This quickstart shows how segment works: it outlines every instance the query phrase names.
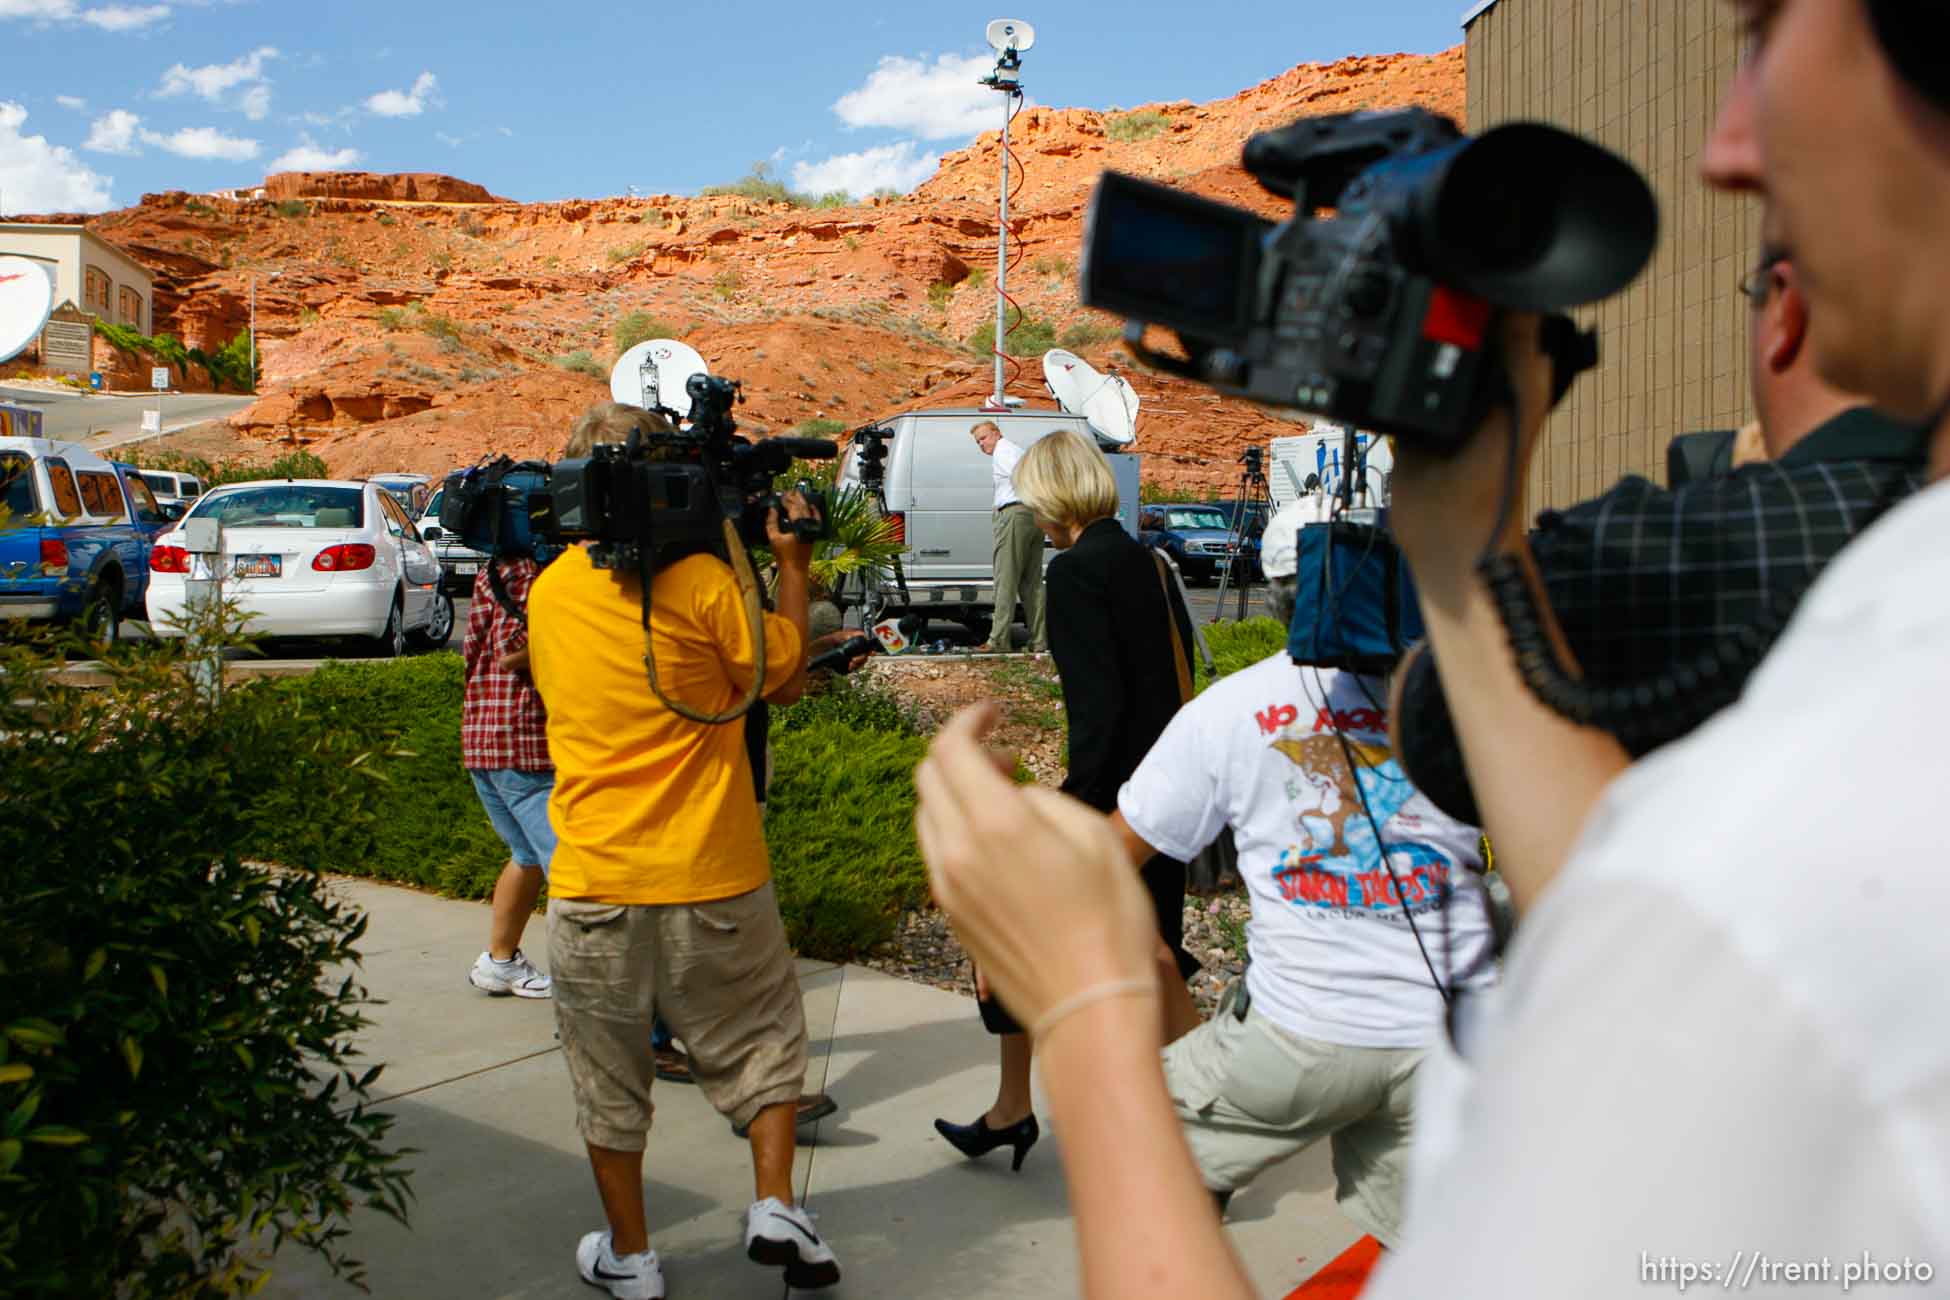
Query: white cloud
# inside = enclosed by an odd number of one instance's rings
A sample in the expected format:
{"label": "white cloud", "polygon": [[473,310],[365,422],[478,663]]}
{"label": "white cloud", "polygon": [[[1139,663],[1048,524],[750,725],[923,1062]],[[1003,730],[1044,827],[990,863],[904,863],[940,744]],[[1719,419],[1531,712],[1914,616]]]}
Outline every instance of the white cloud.
{"label": "white cloud", "polygon": [[884,56],[863,85],[845,94],[832,106],[836,114],[850,127],[882,127],[930,140],[969,137],[999,125],[1000,95],[977,83],[993,66],[992,55],[955,56],[943,54],[933,61],[896,55]]}
{"label": "white cloud", "polygon": [[[102,211],[112,206],[110,195],[112,179],[90,170],[66,147],[50,145],[44,136],[21,134],[29,113],[22,104],[0,100],[0,193],[9,212]],[[0,16],[19,16],[0,9]],[[1,6],[14,0],[0,0]]]}
{"label": "white cloud", "polygon": [[338,170],[356,166],[363,159],[359,151],[349,147],[334,151],[327,150],[307,140],[277,158],[269,164],[269,172]]}
{"label": "white cloud", "polygon": [[82,147],[90,151],[120,155],[132,155],[140,152],[136,146],[137,132],[141,118],[128,110],[116,109],[96,119],[91,125],[90,135]]}
{"label": "white cloud", "polygon": [[435,133],[435,139],[451,148],[457,148],[465,143],[465,138],[438,131]]}
{"label": "white cloud", "polygon": [[213,127],[182,128],[166,136],[149,130],[141,130],[140,135],[144,143],[182,157],[203,160],[244,161],[258,156],[260,146],[256,140],[229,136]]}
{"label": "white cloud", "polygon": [[165,98],[191,92],[211,103],[220,102],[225,93],[241,85],[264,82],[265,63],[281,56],[275,47],[264,46],[227,64],[215,64],[192,68],[180,63],[174,65],[165,72],[157,94]]}
{"label": "white cloud", "polygon": [[250,121],[262,121],[269,115],[271,100],[271,91],[268,83],[259,83],[255,85],[242,96],[239,102],[239,108]]}
{"label": "white cloud", "polygon": [[505,137],[513,137],[515,133],[512,128],[504,125],[496,128],[499,134]]}
{"label": "white cloud", "polygon": [[82,98],[66,95],[56,95],[56,102],[59,106],[74,112],[85,112],[87,108],[87,101]]}
{"label": "white cloud", "polygon": [[115,4],[80,12],[81,20],[106,31],[115,32],[138,30],[167,19],[172,11],[168,5],[137,6]]}
{"label": "white cloud", "polygon": [[430,71],[423,71],[414,82],[410,91],[386,90],[374,94],[365,101],[365,107],[374,114],[387,117],[418,117],[430,103],[438,104],[436,97],[437,79]]}
{"label": "white cloud", "polygon": [[831,157],[816,163],[799,162],[793,166],[793,188],[816,195],[840,189],[858,198],[883,187],[907,192],[933,174],[940,161],[940,154],[924,152],[915,141],[905,140],[896,143]]}
{"label": "white cloud", "polygon": [[75,16],[77,7],[74,0],[0,0],[0,18],[23,18],[44,21],[72,20]]}

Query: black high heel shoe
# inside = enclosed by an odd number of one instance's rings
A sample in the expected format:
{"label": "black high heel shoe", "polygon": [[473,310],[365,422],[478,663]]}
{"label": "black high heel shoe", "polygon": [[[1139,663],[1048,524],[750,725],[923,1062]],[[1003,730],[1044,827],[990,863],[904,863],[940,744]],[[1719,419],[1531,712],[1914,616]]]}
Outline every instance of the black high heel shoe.
{"label": "black high heel shoe", "polygon": [[1040,1127],[1033,1113],[1014,1125],[999,1129],[988,1127],[985,1113],[972,1124],[962,1125],[936,1118],[934,1125],[938,1133],[964,1155],[970,1158],[978,1158],[999,1147],[1013,1147],[1012,1172],[1019,1172],[1027,1153],[1040,1137]]}

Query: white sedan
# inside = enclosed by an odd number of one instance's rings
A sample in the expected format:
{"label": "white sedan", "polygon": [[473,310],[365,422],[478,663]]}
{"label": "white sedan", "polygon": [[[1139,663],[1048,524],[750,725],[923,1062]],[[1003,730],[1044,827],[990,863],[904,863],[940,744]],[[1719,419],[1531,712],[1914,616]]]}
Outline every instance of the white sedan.
{"label": "white sedan", "polygon": [[360,637],[380,656],[397,656],[411,643],[431,647],[444,645],[451,635],[455,616],[452,599],[441,591],[441,567],[396,498],[374,483],[315,480],[271,480],[228,485],[207,491],[173,530],[155,539],[147,601],[149,620],[158,635],[177,635],[186,604],[186,582],[204,561],[187,552],[183,530],[193,520],[215,518],[222,524],[222,555],[216,574],[222,578],[225,597],[236,599],[247,615],[246,630],[275,638]]}

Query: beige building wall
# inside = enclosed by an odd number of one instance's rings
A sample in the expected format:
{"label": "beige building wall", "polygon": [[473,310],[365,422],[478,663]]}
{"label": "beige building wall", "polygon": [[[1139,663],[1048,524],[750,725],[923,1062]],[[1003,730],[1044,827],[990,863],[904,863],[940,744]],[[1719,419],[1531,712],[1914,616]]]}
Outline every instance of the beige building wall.
{"label": "beige building wall", "polygon": [[1597,494],[1628,473],[1665,481],[1665,446],[1676,433],[1741,426],[1752,417],[1747,382],[1746,305],[1736,286],[1758,256],[1758,204],[1709,190],[1699,177],[1699,157],[1714,114],[1736,68],[1740,48],[1734,6],[1701,0],[1491,0],[1465,16],[1469,128],[1475,133],[1512,120],[1540,120],[1594,139],[1633,162],[1651,180],[1661,211],[1660,244],[1646,272],[1620,296],[1576,314],[1601,330],[1601,366],[1581,379],[1551,419],[1527,484],[1530,509],[1565,505]]}
{"label": "beige building wall", "polygon": [[[0,223],[0,255],[22,256],[52,266],[55,272],[55,306],[71,301],[78,307],[113,323],[129,325],[145,336],[153,333],[153,278],[145,268],[102,238],[77,225],[53,225],[37,223]],[[88,301],[86,292],[90,270],[105,280],[108,286],[107,309]],[[133,313],[124,311],[123,290],[136,294]]]}

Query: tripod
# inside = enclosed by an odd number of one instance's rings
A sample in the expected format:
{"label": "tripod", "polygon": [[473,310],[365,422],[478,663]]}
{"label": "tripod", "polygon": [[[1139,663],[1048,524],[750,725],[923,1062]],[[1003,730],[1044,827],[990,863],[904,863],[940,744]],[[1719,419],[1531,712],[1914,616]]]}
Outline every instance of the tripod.
{"label": "tripod", "polygon": [[[1235,571],[1242,563],[1246,545],[1255,521],[1270,513],[1270,490],[1263,468],[1263,450],[1258,447],[1248,447],[1240,458],[1242,471],[1235,493],[1238,504],[1226,542],[1225,565],[1220,581],[1211,622],[1219,621],[1224,606],[1227,588]],[[1242,575],[1238,585],[1237,619],[1243,621],[1247,616],[1249,593],[1252,583],[1249,570]]]}

